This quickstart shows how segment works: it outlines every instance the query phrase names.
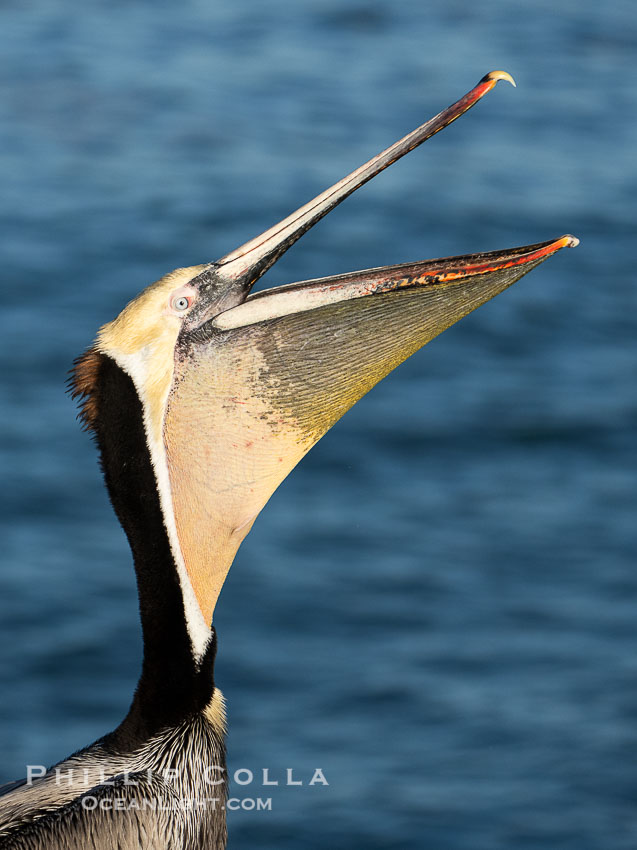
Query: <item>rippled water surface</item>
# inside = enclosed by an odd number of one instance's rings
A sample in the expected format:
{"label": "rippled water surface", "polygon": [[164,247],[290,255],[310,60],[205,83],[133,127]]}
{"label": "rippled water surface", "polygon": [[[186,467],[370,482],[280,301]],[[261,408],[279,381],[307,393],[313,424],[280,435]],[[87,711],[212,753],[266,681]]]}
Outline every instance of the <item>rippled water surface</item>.
{"label": "rippled water surface", "polygon": [[[23,774],[28,763],[52,763],[114,727],[126,711],[139,669],[141,651],[133,573],[126,541],[110,510],[89,438],[81,433],[63,384],[70,362],[141,287],[174,267],[212,260],[259,232],[471,87],[487,70],[503,67],[515,75],[517,91],[502,84],[470,114],[359,192],[310,233],[266,278],[264,285],[394,262],[525,244],[572,232],[582,240],[438,339],[381,384],[325,438],[274,496],[239,553],[219,604],[217,677],[230,705],[230,767],[254,770],[255,783],[232,789],[241,797],[273,797],[273,811],[231,815],[231,848],[399,848],[403,850],[620,850],[637,847],[637,566],[635,554],[636,286],[634,271],[637,123],[637,18],[631,2],[415,2],[309,0],[298,4],[188,0],[182,3],[6,2],[0,13],[1,356],[2,560],[0,571],[0,782]],[[330,786],[306,784],[319,766]],[[262,788],[262,768],[282,784]],[[284,786],[288,767],[302,786]]]}

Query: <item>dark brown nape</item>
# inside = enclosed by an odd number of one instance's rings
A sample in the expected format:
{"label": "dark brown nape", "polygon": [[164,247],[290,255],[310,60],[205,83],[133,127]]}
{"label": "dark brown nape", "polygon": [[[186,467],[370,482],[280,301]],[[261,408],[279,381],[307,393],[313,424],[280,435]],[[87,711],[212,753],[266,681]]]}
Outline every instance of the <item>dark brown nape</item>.
{"label": "dark brown nape", "polygon": [[132,380],[112,358],[92,348],[75,361],[69,381],[70,396],[80,400],[80,415],[84,428],[91,432],[98,447],[104,478],[112,505],[131,546],[137,579],[144,646],[142,673],[129,716],[114,734],[119,738],[145,738],[200,712],[210,703],[214,689],[214,659],[216,647],[214,632],[207,651],[199,662],[195,661],[186,623],[183,599],[177,569],[166,529],[155,475],[146,438],[142,403]]}
{"label": "dark brown nape", "polygon": [[79,412],[78,417],[82,424],[84,430],[95,432],[99,412],[98,403],[97,385],[99,378],[100,365],[104,357],[94,348],[90,348],[83,354],[75,359],[67,383],[67,388],[73,400],[79,399]]}

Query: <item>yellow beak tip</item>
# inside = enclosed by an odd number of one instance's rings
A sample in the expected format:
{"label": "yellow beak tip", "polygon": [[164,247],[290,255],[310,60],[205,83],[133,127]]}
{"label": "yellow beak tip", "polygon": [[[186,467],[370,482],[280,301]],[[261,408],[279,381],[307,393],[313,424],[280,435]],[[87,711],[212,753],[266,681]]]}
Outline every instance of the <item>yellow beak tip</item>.
{"label": "yellow beak tip", "polygon": [[502,80],[509,82],[513,87],[516,87],[516,83],[513,77],[507,72],[500,70],[489,72],[484,79],[496,82]]}

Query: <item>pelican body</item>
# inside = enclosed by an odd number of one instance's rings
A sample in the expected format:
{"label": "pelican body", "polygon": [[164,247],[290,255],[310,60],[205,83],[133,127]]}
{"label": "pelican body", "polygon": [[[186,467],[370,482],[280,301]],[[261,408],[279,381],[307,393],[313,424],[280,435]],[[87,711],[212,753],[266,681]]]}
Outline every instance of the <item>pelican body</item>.
{"label": "pelican body", "polygon": [[128,715],[114,731],[50,769],[42,776],[11,784],[0,797],[0,848],[171,848],[220,850],[226,846],[225,710],[223,697],[213,678],[217,641],[212,619],[216,601],[238,547],[272,493],[304,455],[349,408],[390,371],[441,332],[561,249],[578,243],[572,236],[509,250],[390,266],[300,282],[250,295],[253,285],[299,237],[357,188],[463,114],[508,74],[492,71],[465,96],[269,230],[214,263],[175,270],[146,289],[100,330],[94,345],[76,361],[71,383],[74,396],[80,399],[82,421],[95,437],[110,499],[131,546],[137,578],[144,649],[141,674]]}

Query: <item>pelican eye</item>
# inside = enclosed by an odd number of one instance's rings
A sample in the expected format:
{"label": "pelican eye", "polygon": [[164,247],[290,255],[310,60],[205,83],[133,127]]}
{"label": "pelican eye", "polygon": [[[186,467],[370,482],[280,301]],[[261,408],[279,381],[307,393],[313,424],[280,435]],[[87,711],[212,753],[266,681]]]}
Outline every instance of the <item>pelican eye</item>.
{"label": "pelican eye", "polygon": [[171,306],[174,311],[179,312],[184,312],[190,307],[192,299],[184,295],[176,295],[171,300]]}

